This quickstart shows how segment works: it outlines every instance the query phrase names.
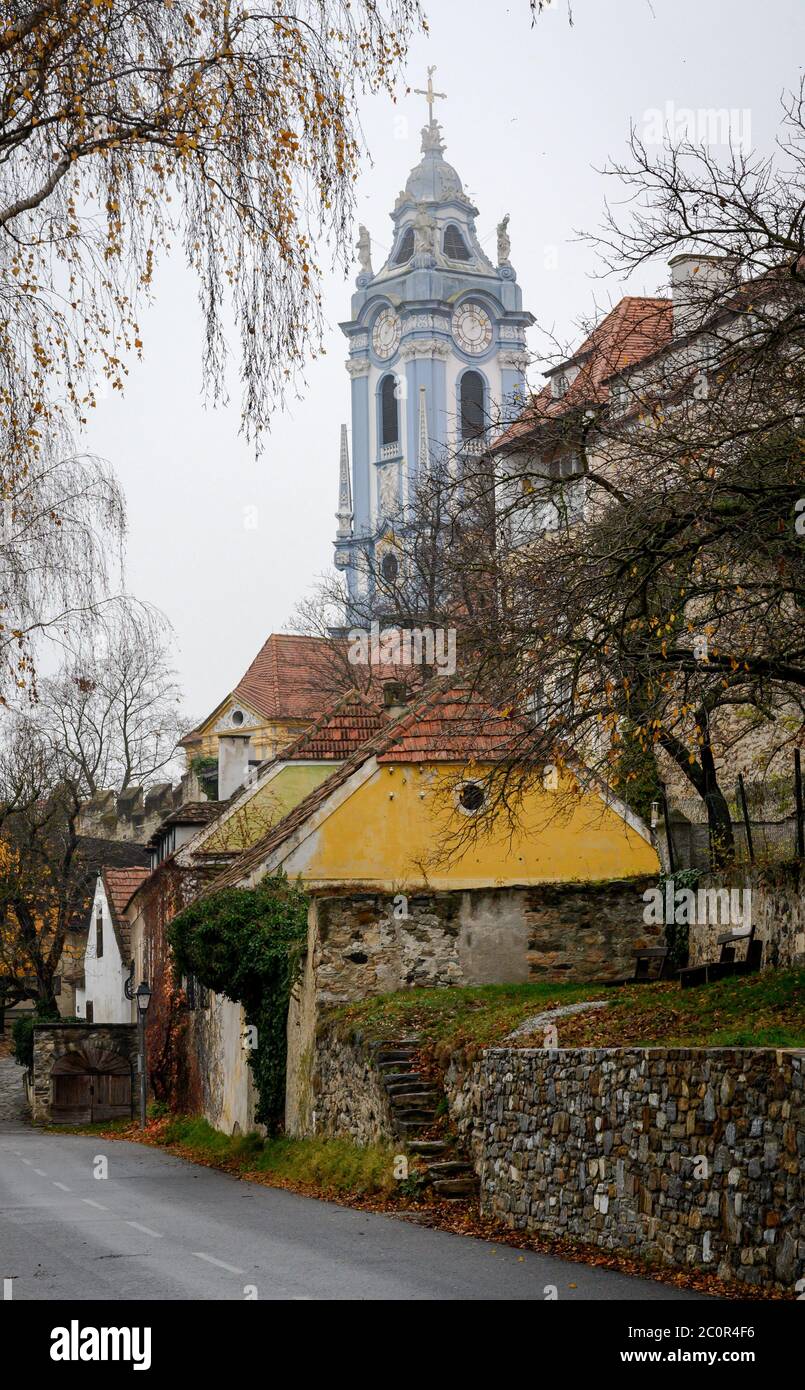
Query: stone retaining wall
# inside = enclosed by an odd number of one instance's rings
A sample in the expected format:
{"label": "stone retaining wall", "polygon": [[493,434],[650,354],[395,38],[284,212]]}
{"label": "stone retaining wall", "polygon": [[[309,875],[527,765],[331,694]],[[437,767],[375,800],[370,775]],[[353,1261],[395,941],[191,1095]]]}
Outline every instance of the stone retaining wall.
{"label": "stone retaining wall", "polygon": [[574,1049],[558,1051],[493,1048],[453,1085],[458,1098],[475,1090],[483,1108],[465,1117],[481,1179],[482,1211],[511,1226],[573,1237],[610,1249],[631,1251],[676,1267],[704,1267],[727,1279],[780,1287],[794,1295],[796,1281],[805,1275],[805,1221],[802,1184],[805,1161],[805,1054],[763,1049]]}
{"label": "stone retaining wall", "polygon": [[410,894],[356,893],[313,898],[309,910],[307,951],[302,977],[293,992],[288,1013],[285,1124],[290,1135],[312,1133],[312,1089],[319,1064],[318,1032],[327,1011],[333,1006],[407,988],[431,988],[536,980],[612,980],[633,974],[635,948],[664,941],[662,926],[644,924],[644,890],[655,885],[654,878],[645,877],[589,884],[547,884],[526,888],[464,890]]}
{"label": "stone retaining wall", "polygon": [[319,1050],[315,1069],[311,1078],[311,1104],[310,1128],[312,1132],[348,1136],[363,1145],[393,1140],[393,1130],[389,1102],[374,1061],[376,1047],[366,1044],[358,1035],[342,1040],[331,1036],[327,1046]]}

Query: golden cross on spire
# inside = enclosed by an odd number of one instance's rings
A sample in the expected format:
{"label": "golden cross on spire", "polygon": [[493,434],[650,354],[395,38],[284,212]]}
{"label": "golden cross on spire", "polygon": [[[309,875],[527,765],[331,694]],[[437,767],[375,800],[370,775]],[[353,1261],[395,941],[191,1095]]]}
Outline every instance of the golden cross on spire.
{"label": "golden cross on spire", "polygon": [[435,65],[427,67],[428,80],[426,89],[414,89],[415,94],[424,95],[427,100],[429,111],[429,123],[433,125],[433,104],[436,99],[446,99],[446,94],[442,92],[438,92],[434,90],[432,80],[432,74],[436,69]]}

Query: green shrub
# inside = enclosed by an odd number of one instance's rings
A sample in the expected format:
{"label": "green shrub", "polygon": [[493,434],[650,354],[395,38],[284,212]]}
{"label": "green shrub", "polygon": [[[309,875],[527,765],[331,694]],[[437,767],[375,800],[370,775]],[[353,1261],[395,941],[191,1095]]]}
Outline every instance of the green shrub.
{"label": "green shrub", "polygon": [[256,1041],[248,1055],[260,1099],[255,1118],[273,1131],[280,1126],[284,1111],[287,1013],[291,990],[299,974],[307,936],[308,899],[300,888],[289,884],[283,873],[264,879],[255,889],[228,888],[197,900],[173,919],[168,931],[177,976],[193,974],[203,985],[243,1005],[248,1025],[256,1027]]}
{"label": "green shrub", "polygon": [[33,1030],[36,1025],[45,1022],[57,1021],[60,1017],[56,1011],[52,1011],[36,1009],[17,1018],[12,1027],[12,1054],[19,1065],[23,1066],[27,1071],[31,1071],[33,1067],[33,1047],[34,1043]]}

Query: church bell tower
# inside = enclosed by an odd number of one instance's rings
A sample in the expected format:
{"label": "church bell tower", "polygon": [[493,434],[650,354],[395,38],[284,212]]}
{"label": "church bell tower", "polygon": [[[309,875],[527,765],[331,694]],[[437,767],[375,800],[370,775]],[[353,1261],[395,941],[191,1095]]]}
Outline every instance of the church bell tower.
{"label": "church bell tower", "polygon": [[486,256],[477,238],[475,220],[479,212],[465,195],[457,172],[445,159],[441,129],[433,114],[433,102],[445,94],[434,92],[430,67],[426,91],[430,118],[422,131],[421,160],[410,173],[391,214],[393,232],[390,256],[377,272],[372,268],[370,234],[362,226],[357,247],[360,265],[349,320],[340,325],[350,345],[346,365],[351,385],[351,470],[346,427],[341,432],[335,565],[346,573],[351,599],[362,608],[370,597],[377,568],[398,565],[399,538],[394,536],[394,521],[412,500],[418,477],[436,457],[455,459],[483,452],[493,428],[520,412],[525,393],[525,330],[535,319],[522,306],[522,294],[509,258],[508,215],[497,226],[497,264]]}

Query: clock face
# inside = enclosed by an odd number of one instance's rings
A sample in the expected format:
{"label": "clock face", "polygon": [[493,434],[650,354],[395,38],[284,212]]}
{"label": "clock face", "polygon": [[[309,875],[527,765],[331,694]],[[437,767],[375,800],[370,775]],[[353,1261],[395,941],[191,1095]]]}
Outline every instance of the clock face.
{"label": "clock face", "polygon": [[400,320],[394,311],[387,308],[380,313],[375,321],[372,332],[372,346],[377,357],[384,361],[394,355],[400,342],[401,332]]}
{"label": "clock face", "polygon": [[486,352],[492,341],[492,326],[489,316],[481,306],[473,303],[464,303],[453,316],[452,331],[456,342],[467,354],[480,355]]}

